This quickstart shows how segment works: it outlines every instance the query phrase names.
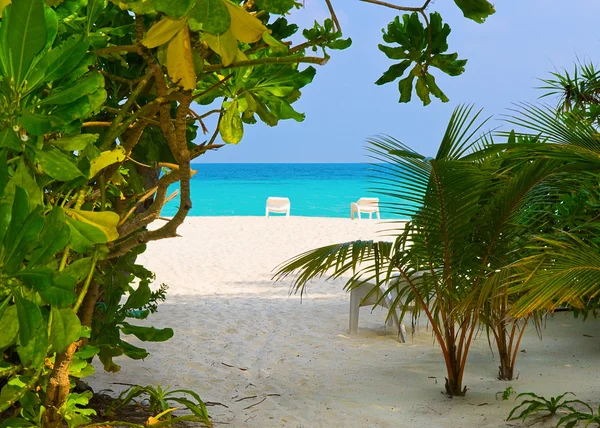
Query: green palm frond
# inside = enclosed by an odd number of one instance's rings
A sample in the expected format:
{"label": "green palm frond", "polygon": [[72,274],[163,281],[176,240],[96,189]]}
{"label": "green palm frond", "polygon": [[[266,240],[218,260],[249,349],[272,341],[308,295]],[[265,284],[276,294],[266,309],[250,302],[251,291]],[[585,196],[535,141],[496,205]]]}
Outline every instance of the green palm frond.
{"label": "green palm frond", "polygon": [[592,242],[583,240],[572,234],[561,234],[560,240],[539,238],[538,250],[539,254],[523,260],[516,264],[517,267],[525,266],[523,275],[527,275],[520,286],[514,287],[512,291],[520,295],[512,310],[513,315],[519,317],[541,309],[553,309],[563,304],[567,303],[576,307],[583,305],[586,301],[596,298],[600,292],[600,247]]}
{"label": "green palm frond", "polygon": [[378,242],[358,240],[349,242],[325,246],[305,252],[279,265],[275,270],[274,280],[282,280],[292,276],[290,292],[296,293],[300,290],[301,296],[305,291],[305,287],[311,280],[323,277],[328,280],[339,278],[345,275],[350,275],[347,285],[353,284],[357,286],[360,282],[367,282],[376,278],[375,271],[387,269],[392,243],[383,241]]}
{"label": "green palm frond", "polygon": [[[581,118],[577,113],[569,114],[562,114],[558,112],[550,106],[540,106],[525,103],[521,104],[517,104],[517,108],[509,109],[514,113],[506,118],[507,122],[534,132],[541,140],[560,145],[566,145],[597,156],[600,155],[600,146],[598,143],[598,134],[594,128],[586,121]],[[541,147],[538,144],[537,148],[544,150],[549,149],[556,149],[556,147]],[[553,146],[545,144],[541,146]]]}
{"label": "green palm frond", "polygon": [[460,159],[475,147],[481,140],[481,136],[474,138],[481,130],[491,117],[489,117],[477,123],[482,111],[481,109],[472,115],[473,105],[462,105],[455,109],[453,113],[437,154],[436,159],[456,160]]}
{"label": "green palm frond", "polygon": [[587,109],[592,104],[600,104],[600,71],[591,63],[580,63],[576,64],[575,69],[572,75],[565,70],[562,74],[557,72],[551,73],[554,78],[541,80],[547,85],[539,88],[548,91],[540,97],[558,96],[558,102],[559,108],[563,111],[570,111],[574,109]]}

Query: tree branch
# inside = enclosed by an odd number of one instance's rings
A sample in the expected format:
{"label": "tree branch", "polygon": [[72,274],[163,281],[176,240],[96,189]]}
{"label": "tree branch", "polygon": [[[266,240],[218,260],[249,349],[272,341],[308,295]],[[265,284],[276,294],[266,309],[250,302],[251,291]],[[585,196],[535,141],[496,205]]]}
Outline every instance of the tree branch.
{"label": "tree branch", "polygon": [[330,0],[325,0],[331,16],[333,23],[337,29],[337,32],[342,32],[341,26],[335,12]]}
{"label": "tree branch", "polygon": [[431,0],[427,0],[421,7],[413,7],[401,6],[393,4],[378,0],[361,0],[361,1],[378,5],[398,10],[402,11],[415,12],[422,12],[426,9],[429,4]]}
{"label": "tree branch", "polygon": [[92,52],[97,56],[101,56],[112,53],[131,52],[140,54],[140,50],[138,46],[134,45],[126,45],[120,46],[114,46],[98,49]]}
{"label": "tree branch", "polygon": [[207,73],[210,72],[216,72],[221,70],[251,66],[255,65],[274,64],[310,63],[320,65],[324,65],[329,61],[327,56],[322,58],[318,57],[298,57],[288,56],[286,57],[273,57],[261,58],[243,61],[234,62],[226,66],[219,64],[204,66],[202,71]]}

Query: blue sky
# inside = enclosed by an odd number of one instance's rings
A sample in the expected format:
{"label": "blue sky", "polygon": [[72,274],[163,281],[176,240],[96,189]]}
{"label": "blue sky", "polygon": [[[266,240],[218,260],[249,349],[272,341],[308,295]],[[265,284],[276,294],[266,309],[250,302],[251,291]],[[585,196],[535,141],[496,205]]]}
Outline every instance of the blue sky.
{"label": "blue sky", "polygon": [[[600,40],[597,22],[600,4],[597,0],[516,0],[497,2],[497,12],[481,25],[465,19],[452,0],[434,0],[428,11],[439,11],[452,28],[449,40],[450,50],[469,60],[465,73],[457,77],[448,77],[439,72],[435,73],[439,85],[451,100],[444,104],[436,100],[425,108],[414,94],[410,104],[398,104],[399,95],[396,82],[377,87],[374,83],[393,62],[376,48],[382,42],[381,31],[397,15],[394,10],[354,0],[332,0],[346,37],[352,37],[353,46],[345,51],[332,51],[329,63],[319,68],[313,83],[304,88],[302,97],[295,105],[296,110],[306,113],[305,122],[281,121],[277,127],[271,128],[261,123],[245,127],[245,136],[238,146],[228,146],[202,157],[202,162],[235,163],[339,163],[368,161],[364,139],[377,134],[389,134],[427,156],[435,153],[451,112],[460,103],[473,103],[487,115],[495,115],[490,126],[501,126],[501,116],[513,102],[536,102],[543,92],[534,88],[541,85],[539,78],[547,78],[550,72],[565,68],[571,72],[576,58],[596,63]],[[311,27],[314,19],[324,20],[328,15],[324,0],[305,0],[305,8],[294,12],[289,19],[304,28]],[[397,4],[419,6],[421,2],[406,0],[388,0]]]}

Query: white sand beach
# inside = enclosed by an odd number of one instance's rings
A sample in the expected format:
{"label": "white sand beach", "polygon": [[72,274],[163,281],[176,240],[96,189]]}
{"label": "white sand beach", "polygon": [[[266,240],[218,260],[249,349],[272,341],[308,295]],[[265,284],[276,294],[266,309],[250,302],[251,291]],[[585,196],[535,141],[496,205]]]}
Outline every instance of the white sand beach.
{"label": "white sand beach", "polygon": [[[377,239],[377,231],[390,226],[376,221],[322,218],[192,217],[178,230],[182,237],[151,243],[141,261],[157,274],[156,285],[163,282],[169,285],[168,299],[148,323],[160,327],[173,327],[176,335],[169,342],[142,344],[152,353],[143,364],[123,358],[116,359],[122,368],[118,375],[104,373],[100,367],[90,381],[95,390],[108,389],[118,392],[125,387],[111,382],[158,385],[196,390],[204,400],[224,404],[208,407],[216,427],[495,427],[522,426],[519,421],[503,421],[515,403],[513,395],[509,401],[501,401],[499,393],[510,385],[518,392],[533,392],[550,397],[569,390],[597,407],[600,358],[600,320],[590,319],[584,323],[563,312],[549,319],[541,342],[533,329],[525,334],[517,363],[518,379],[510,383],[496,380],[498,362],[483,334],[475,341],[470,354],[464,383],[469,389],[465,398],[451,399],[442,394],[445,372],[441,354],[425,324],[404,344],[397,342],[395,333],[385,331],[383,310],[361,309],[358,334],[350,336],[348,330],[349,295],[342,290],[342,281],[327,283],[321,280],[310,285],[301,302],[300,295],[288,296],[289,283],[274,283],[271,279],[273,270],[278,264],[303,251],[323,245],[357,239]],[[556,426],[556,419],[535,426]]]}

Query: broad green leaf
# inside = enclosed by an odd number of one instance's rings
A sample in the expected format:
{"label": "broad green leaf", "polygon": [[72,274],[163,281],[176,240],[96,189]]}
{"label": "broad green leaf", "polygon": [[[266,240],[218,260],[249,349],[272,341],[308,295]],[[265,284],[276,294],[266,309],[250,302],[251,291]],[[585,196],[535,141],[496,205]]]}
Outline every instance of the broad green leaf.
{"label": "broad green leaf", "polygon": [[216,36],[223,34],[230,28],[231,22],[231,18],[226,6],[222,0],[196,0],[196,5],[189,14],[189,26],[194,31],[204,31]]}
{"label": "broad green leaf", "polygon": [[61,119],[53,115],[42,114],[29,112],[24,112],[21,116],[20,120],[23,127],[27,132],[33,135],[38,136],[43,135],[48,132],[54,127],[59,125],[63,123]]}
{"label": "broad green leaf", "polygon": [[268,12],[281,15],[285,14],[291,10],[295,5],[295,0],[256,0],[256,3],[259,8]]}
{"label": "broad green leaf", "polygon": [[89,257],[85,258],[79,259],[68,265],[62,272],[62,274],[67,275],[75,279],[77,283],[81,282],[85,278],[87,277],[90,271],[92,265],[91,263],[92,259]]}
{"label": "broad green leaf", "polygon": [[400,63],[391,65],[388,70],[374,83],[380,85],[391,82],[402,76],[408,67],[410,66],[411,62],[410,60],[405,60]]}
{"label": "broad green leaf", "polygon": [[58,139],[48,141],[48,143],[62,150],[69,151],[79,151],[83,150],[88,146],[96,142],[99,136],[98,134],[80,134],[66,137],[62,137]]}
{"label": "broad green leaf", "polygon": [[44,220],[40,213],[42,207],[37,207],[29,214],[29,203],[27,193],[21,188],[17,186],[12,208],[12,215],[11,222],[7,231],[4,244],[3,258],[4,268],[8,273],[14,273],[18,271],[23,262],[25,257],[33,247],[37,244],[38,235],[43,227]]}
{"label": "broad green leaf", "polygon": [[75,251],[79,253],[85,253],[93,248],[94,245],[107,242],[106,236],[102,231],[95,227],[86,223],[75,220],[71,218],[68,218],[67,223],[70,230],[70,244]]}
{"label": "broad green leaf", "polygon": [[15,300],[19,325],[19,334],[20,344],[23,346],[27,346],[29,342],[33,337],[41,323],[42,319],[42,315],[37,304],[34,303],[21,296],[19,292],[13,293]]}
{"label": "broad green leaf", "polygon": [[0,247],[1,247],[10,224],[12,216],[12,208],[11,204],[7,203],[2,203],[0,206]]}
{"label": "broad green leaf", "polygon": [[100,212],[96,212],[66,208],[65,211],[68,216],[78,221],[94,227],[103,233],[106,239],[104,242],[118,239],[118,233],[117,228],[120,218],[117,213],[108,211]]}
{"label": "broad green leaf", "polygon": [[407,59],[408,55],[406,51],[403,47],[390,47],[385,45],[379,44],[378,46],[379,50],[380,50],[390,59],[398,60],[399,59]]}
{"label": "broad green leaf", "polygon": [[462,10],[465,17],[473,20],[478,23],[483,23],[487,17],[495,13],[494,6],[486,0],[454,0],[457,6]]}
{"label": "broad green leaf", "polygon": [[439,54],[434,56],[431,61],[431,66],[438,68],[445,73],[451,76],[457,76],[461,74],[465,71],[465,66],[468,60],[459,60],[457,52],[452,54]]}
{"label": "broad green leaf", "polygon": [[239,40],[245,43],[253,43],[259,41],[264,33],[268,30],[259,19],[249,13],[241,7],[225,0],[224,3],[228,9],[231,17],[230,29],[235,37]]}
{"label": "broad green leaf", "polygon": [[66,219],[64,215],[64,211],[58,207],[54,207],[50,213],[46,218],[45,224],[39,238],[39,246],[32,254],[29,261],[29,266],[34,266],[38,264],[43,264],[55,257],[57,253],[64,249],[69,241],[69,230],[66,224]]}
{"label": "broad green leaf", "polygon": [[69,308],[62,309],[58,309],[52,306],[51,311],[51,324],[50,329],[49,342],[55,352],[62,352],[72,343],[78,340],[80,336],[81,326],[80,320],[73,310]]}
{"label": "broad green leaf", "polygon": [[262,40],[269,45],[274,52],[282,53],[286,53],[288,50],[288,46],[282,43],[271,35],[268,31],[265,31],[262,35]]}
{"label": "broad green leaf", "polygon": [[180,19],[176,20],[165,17],[152,26],[141,43],[148,48],[152,48],[166,44],[186,25],[186,19]]}
{"label": "broad green leaf", "polygon": [[151,297],[151,291],[149,286],[147,282],[140,282],[140,283],[135,291],[131,292],[124,306],[123,305],[123,310],[136,309],[141,308],[146,305],[149,301]]}
{"label": "broad green leaf", "polygon": [[[55,40],[58,33],[58,17],[56,13],[52,8],[48,7],[44,7],[44,15],[46,27],[46,40],[44,45],[39,54],[32,63],[32,70],[41,58],[41,55],[45,54],[53,45]],[[27,81],[29,81],[29,77],[27,77]]]}
{"label": "broad green leaf", "polygon": [[106,8],[107,4],[107,0],[89,0],[87,7],[87,31],[88,35],[91,32],[95,22],[96,22],[102,11]]}
{"label": "broad green leaf", "polygon": [[173,337],[173,330],[169,328],[158,329],[154,327],[135,326],[125,322],[123,322],[123,326],[121,327],[121,331],[125,334],[132,334],[142,341],[162,342],[168,340]]}
{"label": "broad green leaf", "polygon": [[[8,149],[0,149],[0,200],[3,198],[4,192],[9,181],[9,175],[8,158],[7,160],[8,153]],[[2,238],[0,236],[0,243],[2,242]]]}
{"label": "broad green leaf", "polygon": [[10,200],[15,194],[16,187],[20,187],[26,191],[28,199],[28,207],[32,209],[36,206],[42,203],[42,192],[34,178],[28,166],[27,166],[23,157],[22,156],[17,165],[15,172],[9,181],[5,191],[5,197]]}
{"label": "broad green leaf", "polygon": [[12,70],[10,54],[8,40],[8,30],[10,30],[10,10],[11,6],[8,8],[4,8],[2,12],[0,26],[0,72],[5,76],[11,76]]}
{"label": "broad green leaf", "polygon": [[437,85],[434,76],[428,73],[425,77],[426,77],[428,87],[430,91],[430,93],[445,103],[449,101],[447,97],[441,90]]}
{"label": "broad green leaf", "polygon": [[100,350],[99,346],[87,345],[78,350],[75,354],[77,357],[84,360],[92,357],[98,354]]}
{"label": "broad green leaf", "polygon": [[101,88],[76,100],[75,102],[63,105],[53,111],[53,117],[68,123],[78,119],[85,118],[100,110],[107,97],[107,92],[102,88]]}
{"label": "broad green leaf", "polygon": [[55,275],[53,279],[53,283],[47,288],[38,291],[39,295],[46,303],[62,308],[67,307],[75,301],[75,288],[77,284],[76,278],[63,274],[61,275]]}
{"label": "broad green leaf", "polygon": [[11,128],[6,128],[2,131],[0,131],[0,148],[8,148],[20,152],[22,149],[22,144],[20,139],[17,135]]}
{"label": "broad green leaf", "polygon": [[110,165],[123,161],[126,157],[125,150],[122,146],[118,146],[114,149],[109,151],[103,151],[99,157],[95,158],[91,161],[90,169],[90,173],[89,177],[92,178],[100,171]]}
{"label": "broad green leaf", "polygon": [[86,361],[81,359],[75,356],[71,365],[69,369],[69,375],[74,377],[81,378],[93,375],[95,372],[94,366]]}
{"label": "broad green leaf", "polygon": [[45,150],[36,151],[36,159],[38,160],[43,171],[49,176],[60,181],[68,181],[83,176],[83,174],[77,167],[71,158],[59,150],[54,148],[50,148]]}
{"label": "broad green leaf", "polygon": [[40,366],[46,357],[48,346],[48,327],[46,322],[41,322],[33,334],[27,345],[23,345],[19,340],[18,344],[17,351],[23,365]]}
{"label": "broad green leaf", "polygon": [[352,45],[352,41],[351,37],[346,39],[339,39],[328,43],[327,46],[328,48],[338,50],[344,50],[348,48]]}
{"label": "broad green leaf", "polygon": [[185,25],[171,40],[168,45],[167,56],[167,70],[172,80],[186,90],[192,90],[196,88],[196,76],[188,29]]}
{"label": "broad green leaf", "polygon": [[230,144],[238,144],[241,140],[243,136],[243,125],[238,107],[238,102],[236,101],[227,106],[219,125],[219,131],[224,142]]}
{"label": "broad green leaf", "polygon": [[418,76],[416,86],[416,93],[423,103],[424,107],[425,106],[431,103],[431,99],[429,95],[429,90],[427,86],[426,80],[424,76]]}
{"label": "broad green leaf", "polygon": [[25,284],[38,290],[42,290],[51,286],[53,281],[53,270],[48,268],[40,267],[38,268],[30,268],[26,269],[14,274],[14,277],[20,280]]}
{"label": "broad green leaf", "polygon": [[[112,345],[101,345],[100,347],[101,349],[98,355],[98,357],[102,363],[105,371],[112,373],[117,373],[121,367],[115,363],[114,364],[113,357],[119,356],[123,354],[123,350],[120,347]],[[148,354],[146,351],[146,357]]]}
{"label": "broad green leaf", "polygon": [[[36,244],[36,241],[43,226],[44,220],[40,213],[42,207],[37,207],[26,219],[22,226],[16,233],[12,233],[13,226],[10,227],[5,240],[4,267],[7,273],[16,273],[21,267],[27,255]],[[14,219],[14,210],[13,217]]]}
{"label": "broad green leaf", "polygon": [[22,83],[29,71],[33,61],[46,43],[47,37],[47,32],[43,0],[20,0],[7,7],[7,11],[10,7],[10,27],[5,29],[7,32],[7,38],[11,61],[11,74],[18,86]]}
{"label": "broad green leaf", "polygon": [[57,47],[46,53],[33,69],[28,81],[28,85],[31,90],[41,83],[58,80],[73,70],[81,61],[87,52],[89,45],[89,41],[80,37],[71,37]]}
{"label": "broad green leaf", "polygon": [[186,15],[196,3],[195,1],[191,0],[155,0],[154,3],[155,10],[158,12],[162,12],[168,16],[179,19]]}
{"label": "broad green leaf", "polygon": [[123,351],[123,354],[132,359],[136,360],[145,359],[149,354],[145,349],[132,345],[129,343],[122,341],[120,345]]}
{"label": "broad green leaf", "polygon": [[[27,420],[20,417],[12,417],[5,420],[0,424],[0,428],[33,428],[36,426]],[[9,388],[9,386],[5,386],[5,388]],[[9,392],[6,396],[8,397]],[[8,0],[3,0],[6,1]]]}
{"label": "broad green leaf", "polygon": [[4,252],[8,251],[8,247],[13,244],[17,236],[22,229],[29,212],[29,203],[28,194],[22,187],[17,186],[14,191],[14,196],[12,204],[6,204],[11,210],[10,216],[6,213],[3,219],[3,221],[9,220],[10,222],[7,228],[6,235],[6,241],[4,245]]}
{"label": "broad green leaf", "polygon": [[38,105],[43,105],[54,104],[58,105],[72,103],[85,95],[94,93],[100,88],[104,88],[104,79],[101,73],[97,72],[93,73],[90,73],[86,76],[68,88],[51,92],[49,96],[41,100]]}
{"label": "broad green leaf", "polygon": [[411,74],[403,79],[399,81],[400,98],[399,102],[404,103],[409,103],[412,97],[413,81],[415,76]]}
{"label": "broad green leaf", "polygon": [[0,316],[0,330],[3,334],[0,334],[0,351],[1,351],[15,343],[18,335],[19,325],[17,315],[17,309],[15,305],[7,307]]}
{"label": "broad green leaf", "polygon": [[238,51],[238,42],[231,30],[227,30],[226,32],[220,35],[204,34],[205,39],[211,49],[221,56],[221,60],[223,65],[227,66],[234,62]]}

